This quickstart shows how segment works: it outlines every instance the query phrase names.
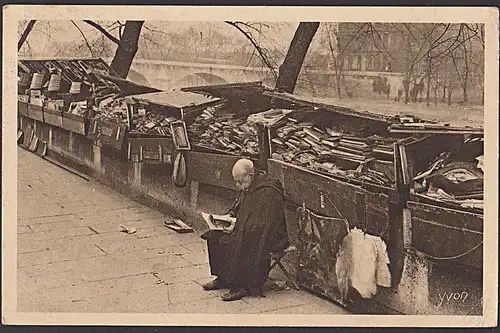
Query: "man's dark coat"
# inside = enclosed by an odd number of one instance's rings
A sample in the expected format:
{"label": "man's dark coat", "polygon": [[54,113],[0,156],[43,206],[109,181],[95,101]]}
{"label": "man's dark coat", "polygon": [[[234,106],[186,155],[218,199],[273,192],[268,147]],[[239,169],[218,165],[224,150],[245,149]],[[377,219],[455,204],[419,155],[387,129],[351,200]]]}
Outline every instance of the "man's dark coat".
{"label": "man's dark coat", "polygon": [[212,274],[235,286],[242,288],[258,288],[264,284],[268,276],[270,265],[270,254],[283,250],[289,245],[284,210],[284,200],[283,189],[279,181],[271,179],[267,173],[257,177],[247,191],[241,195],[237,211],[237,221],[232,233],[213,240],[208,240],[208,247],[211,271]]}

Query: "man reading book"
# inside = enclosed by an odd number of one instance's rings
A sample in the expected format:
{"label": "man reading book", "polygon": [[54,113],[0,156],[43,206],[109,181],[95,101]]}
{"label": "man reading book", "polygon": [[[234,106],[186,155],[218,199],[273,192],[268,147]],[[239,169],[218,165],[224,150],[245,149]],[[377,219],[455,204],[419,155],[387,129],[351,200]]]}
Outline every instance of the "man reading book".
{"label": "man reading book", "polygon": [[284,212],[284,198],[283,189],[280,182],[271,178],[267,173],[256,174],[252,161],[246,159],[240,159],[234,165],[232,174],[237,186],[241,191],[234,213],[237,219],[233,231],[229,234],[225,234],[215,239],[207,239],[211,273],[218,278],[202,286],[206,290],[229,288],[229,292],[221,297],[225,301],[239,300],[248,294],[251,290],[260,289],[266,281],[270,270],[271,254],[282,251],[289,245]]}

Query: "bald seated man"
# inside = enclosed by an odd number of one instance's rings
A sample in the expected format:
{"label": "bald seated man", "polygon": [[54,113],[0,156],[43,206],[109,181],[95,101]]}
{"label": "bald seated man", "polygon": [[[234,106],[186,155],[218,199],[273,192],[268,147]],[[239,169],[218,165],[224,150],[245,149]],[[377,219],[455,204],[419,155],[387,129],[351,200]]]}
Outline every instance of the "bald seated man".
{"label": "bald seated man", "polygon": [[219,238],[207,240],[211,273],[218,278],[202,286],[206,290],[231,289],[221,298],[225,301],[239,300],[255,290],[260,290],[266,281],[270,270],[271,253],[278,253],[286,248],[289,244],[284,211],[284,198],[283,189],[280,182],[271,178],[267,173],[257,173],[254,167],[253,162],[247,159],[240,159],[235,164],[231,173],[240,192],[239,197],[232,213],[236,216],[237,220],[232,233],[223,235]]}

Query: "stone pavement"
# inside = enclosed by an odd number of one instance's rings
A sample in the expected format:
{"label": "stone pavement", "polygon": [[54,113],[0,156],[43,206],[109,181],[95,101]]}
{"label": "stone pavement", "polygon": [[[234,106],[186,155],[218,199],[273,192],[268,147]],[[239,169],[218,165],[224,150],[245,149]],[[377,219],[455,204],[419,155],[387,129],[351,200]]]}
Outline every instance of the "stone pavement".
{"label": "stone pavement", "polygon": [[[220,300],[221,291],[209,292],[202,290],[200,284],[211,280],[205,244],[196,233],[180,234],[163,227],[164,214],[149,208],[92,181],[88,181],[62,169],[27,151],[18,147],[18,269],[18,312],[118,312],[166,313],[249,313],[310,314],[342,314],[348,312],[342,308],[305,291],[285,290],[267,291],[267,297],[253,296],[234,302],[224,302]],[[121,232],[120,224],[138,229],[135,234]]]}

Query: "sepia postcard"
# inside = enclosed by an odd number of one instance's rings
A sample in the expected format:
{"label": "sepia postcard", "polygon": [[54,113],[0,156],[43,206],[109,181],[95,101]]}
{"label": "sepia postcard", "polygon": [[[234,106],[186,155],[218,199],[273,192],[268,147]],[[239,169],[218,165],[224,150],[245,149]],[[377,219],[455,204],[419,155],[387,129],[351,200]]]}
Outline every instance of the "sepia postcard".
{"label": "sepia postcard", "polygon": [[[3,12],[2,183],[2,321],[4,325],[249,326],[490,327],[497,326],[498,296],[498,8],[474,7],[152,6],[8,5]],[[232,226],[218,233],[206,216],[225,217]]]}

